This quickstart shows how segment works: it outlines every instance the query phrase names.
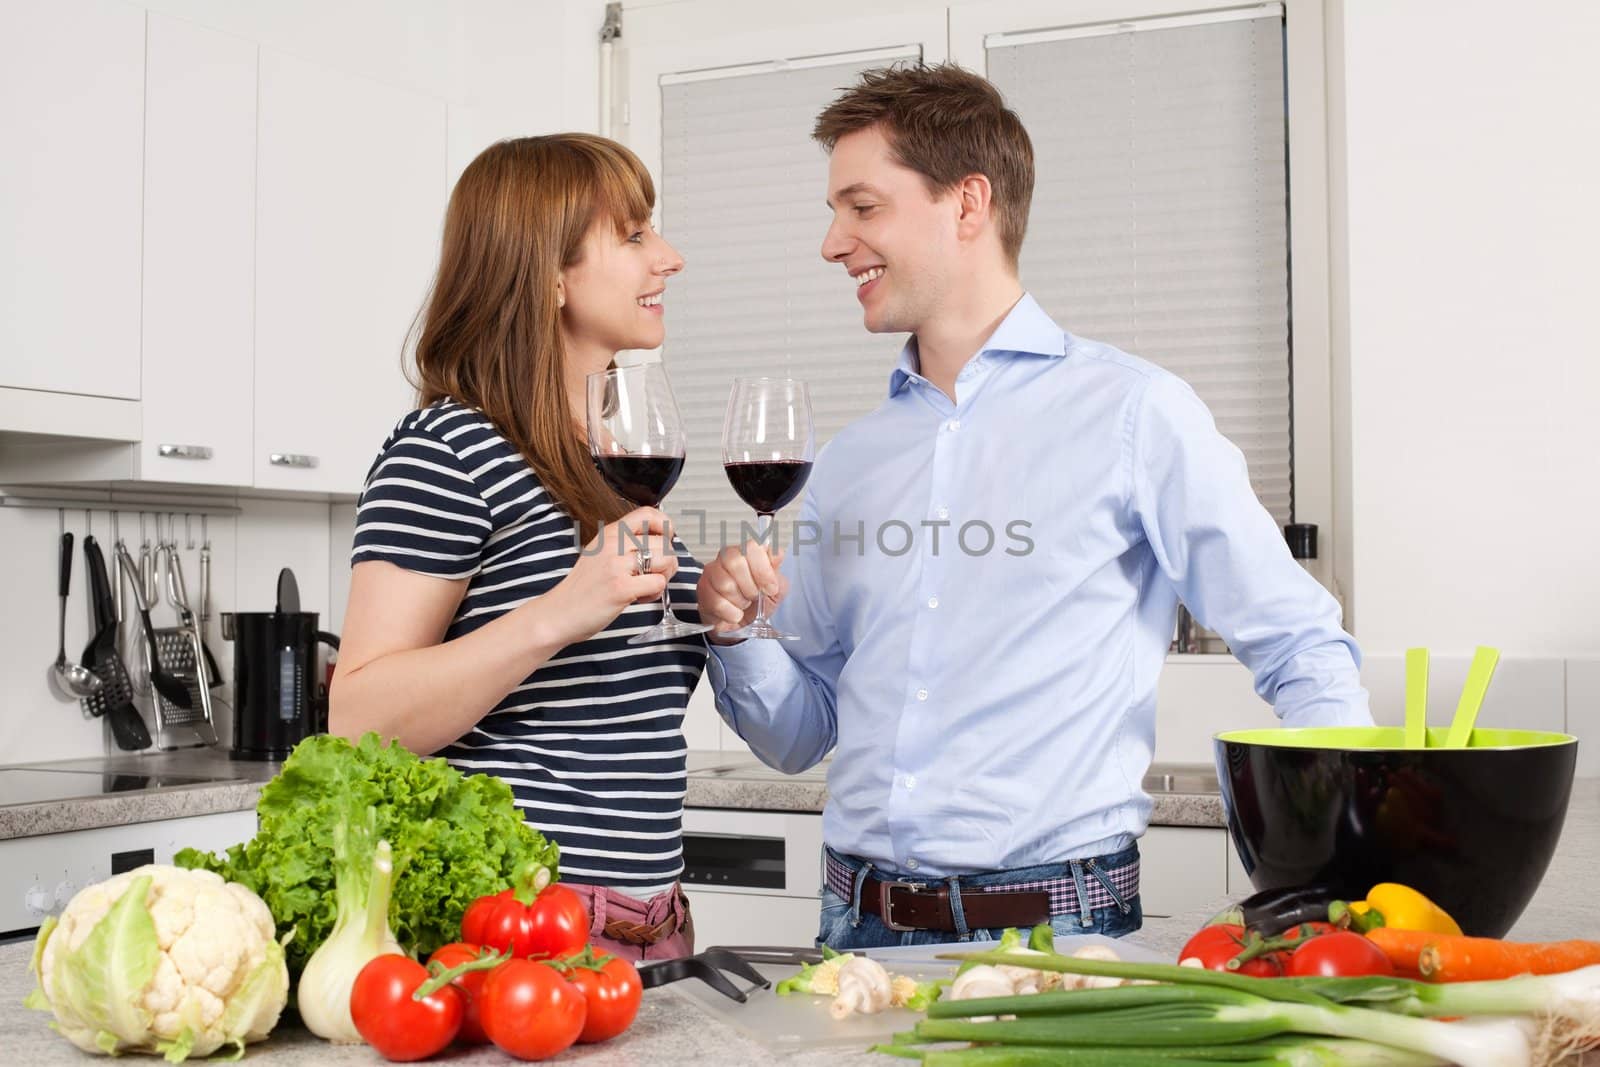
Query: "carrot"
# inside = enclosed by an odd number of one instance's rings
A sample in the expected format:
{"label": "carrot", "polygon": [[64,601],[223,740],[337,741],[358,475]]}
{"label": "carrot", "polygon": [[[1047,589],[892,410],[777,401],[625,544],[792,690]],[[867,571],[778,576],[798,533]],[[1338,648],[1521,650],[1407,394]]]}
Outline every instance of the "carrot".
{"label": "carrot", "polygon": [[1581,940],[1540,943],[1520,943],[1487,938],[1430,934],[1426,946],[1420,951],[1419,968],[1425,980],[1441,982],[1496,980],[1528,974],[1537,975],[1559,974],[1600,963],[1600,942]]}
{"label": "carrot", "polygon": [[1386,955],[1397,972],[1402,975],[1420,973],[1420,958],[1424,949],[1444,935],[1423,931],[1413,931],[1384,927],[1376,927],[1366,932],[1366,937]]}

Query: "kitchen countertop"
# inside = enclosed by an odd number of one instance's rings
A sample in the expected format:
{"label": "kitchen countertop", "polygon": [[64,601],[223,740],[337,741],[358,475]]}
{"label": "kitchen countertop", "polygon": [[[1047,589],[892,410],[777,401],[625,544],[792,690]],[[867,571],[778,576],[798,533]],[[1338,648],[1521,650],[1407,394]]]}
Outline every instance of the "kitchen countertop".
{"label": "kitchen countertop", "polygon": [[[0,839],[253,809],[262,784],[278,772],[278,763],[229,760],[225,753],[200,748],[142,756],[128,755],[25,765],[4,770],[32,769],[212,779],[197,783],[188,781],[164,787],[34,803],[0,805]],[[825,763],[793,777],[764,766],[748,754],[703,750],[690,751],[686,807],[820,813],[826,800]],[[1177,790],[1153,792],[1153,825],[1215,827],[1225,826],[1220,797],[1214,792],[1186,791],[1185,777],[1208,768],[1173,765],[1152,769],[1177,773]]]}
{"label": "kitchen countertop", "polygon": [[[703,1012],[686,995],[667,985],[647,992],[639,1017],[629,1032],[611,1043],[571,1050],[551,1062],[578,1062],[605,1067],[782,1063],[791,1067],[858,1067],[895,1062],[881,1055],[823,1050],[781,1057]],[[1576,784],[1560,846],[1540,889],[1510,936],[1527,941],[1599,935],[1593,905],[1593,887],[1600,878],[1600,780],[1586,779]],[[88,1063],[93,1061],[48,1029],[45,1016],[23,1008],[20,1003],[34,982],[27,972],[30,944],[0,946],[0,1047],[8,1048],[7,1061],[40,1065]],[[285,1025],[266,1042],[250,1048],[248,1061],[291,1067],[327,1064],[377,1064],[383,1061],[364,1046],[334,1047],[317,1040],[296,1025]],[[1151,922],[1129,939],[1168,956],[1174,956],[1196,927],[1225,903],[1220,900],[1186,915]],[[440,1060],[451,1063],[515,1063],[492,1047],[456,1052]],[[1585,1064],[1600,1063],[1600,1057],[1590,1055]]]}

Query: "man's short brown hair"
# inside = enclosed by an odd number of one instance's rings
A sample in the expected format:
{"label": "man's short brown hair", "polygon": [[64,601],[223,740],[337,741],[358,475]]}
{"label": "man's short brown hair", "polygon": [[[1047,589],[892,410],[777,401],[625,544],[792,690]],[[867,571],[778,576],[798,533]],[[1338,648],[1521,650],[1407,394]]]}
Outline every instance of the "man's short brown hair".
{"label": "man's short brown hair", "polygon": [[879,125],[898,162],[922,175],[933,195],[947,191],[968,176],[979,172],[989,179],[1001,244],[1015,267],[1026,229],[1034,181],[1034,162],[1031,141],[1017,114],[1007,107],[1001,93],[987,80],[950,62],[937,65],[896,66],[867,70],[817,117],[812,136],[831,152],[840,137]]}

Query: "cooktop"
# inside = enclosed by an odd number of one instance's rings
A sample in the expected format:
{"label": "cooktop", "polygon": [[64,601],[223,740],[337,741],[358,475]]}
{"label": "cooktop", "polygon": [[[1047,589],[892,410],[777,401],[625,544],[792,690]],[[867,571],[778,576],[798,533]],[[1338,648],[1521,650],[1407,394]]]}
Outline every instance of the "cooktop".
{"label": "cooktop", "polygon": [[0,768],[0,807],[95,797],[117,794],[148,792],[168,787],[204,784],[214,779],[163,772],[153,773],[119,771],[47,770],[28,768]]}

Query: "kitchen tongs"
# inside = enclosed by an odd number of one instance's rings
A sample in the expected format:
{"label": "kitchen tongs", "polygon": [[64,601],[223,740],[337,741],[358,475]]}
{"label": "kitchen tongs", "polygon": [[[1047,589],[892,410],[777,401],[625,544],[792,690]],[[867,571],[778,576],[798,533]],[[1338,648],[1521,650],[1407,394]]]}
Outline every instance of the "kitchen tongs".
{"label": "kitchen tongs", "polygon": [[[778,963],[805,962],[795,957],[806,950],[780,949],[754,949],[713,947],[692,956],[639,964],[637,968],[643,988],[650,988],[692,977],[700,979],[722,994],[739,1003],[747,1002],[747,993],[754,989],[768,988],[771,983],[744,958],[747,952],[785,954],[781,956],[756,956],[754,961]],[[739,989],[722,971],[728,971],[752,983],[748,989]]]}

